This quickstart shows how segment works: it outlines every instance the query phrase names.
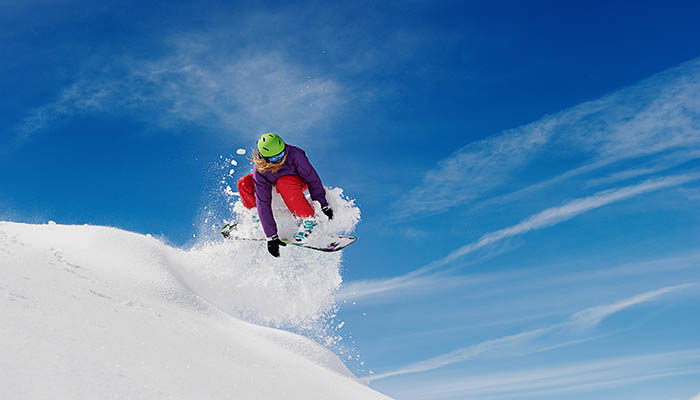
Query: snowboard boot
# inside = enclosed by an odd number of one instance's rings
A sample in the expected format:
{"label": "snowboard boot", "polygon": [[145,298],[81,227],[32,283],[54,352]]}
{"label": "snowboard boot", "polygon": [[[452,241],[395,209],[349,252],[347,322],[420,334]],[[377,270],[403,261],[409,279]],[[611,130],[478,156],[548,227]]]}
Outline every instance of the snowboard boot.
{"label": "snowboard boot", "polygon": [[248,210],[248,215],[245,216],[245,223],[250,230],[250,234],[254,237],[257,237],[262,235],[264,236],[260,219],[259,218],[258,212],[256,207]]}
{"label": "snowboard boot", "polygon": [[253,208],[248,210],[251,223],[255,226],[259,227],[261,223],[259,217],[258,212],[256,207]]}
{"label": "snowboard boot", "polygon": [[228,239],[234,237],[234,233],[236,230],[237,223],[233,222],[234,223],[228,223],[222,227],[221,231],[220,231],[223,236],[224,237]]}
{"label": "snowboard boot", "polygon": [[253,208],[248,210],[247,210],[239,217],[237,222],[227,223],[221,230],[221,234],[226,238],[235,238],[240,235],[245,237],[247,233],[257,237],[262,234],[262,226],[257,212],[257,208]]}
{"label": "snowboard boot", "polygon": [[308,238],[311,234],[318,223],[315,217],[300,219],[297,223],[297,232],[293,236],[296,245],[303,245],[307,243]]}

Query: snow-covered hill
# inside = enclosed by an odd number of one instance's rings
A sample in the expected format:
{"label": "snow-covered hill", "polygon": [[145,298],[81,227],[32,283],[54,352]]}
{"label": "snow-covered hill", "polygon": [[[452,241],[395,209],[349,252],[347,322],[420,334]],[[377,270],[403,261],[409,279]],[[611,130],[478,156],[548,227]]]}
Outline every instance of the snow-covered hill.
{"label": "snow-covered hill", "polygon": [[340,255],[313,254],[303,249],[287,249],[287,263],[267,257],[256,263],[253,252],[265,250],[248,243],[215,243],[187,251],[169,247],[155,238],[110,228],[93,226],[35,225],[0,222],[0,399],[381,399],[388,398],[359,382],[334,353],[303,336],[246,322],[242,318],[276,324],[314,324],[314,318],[332,308],[332,289],[341,283],[337,265]]}

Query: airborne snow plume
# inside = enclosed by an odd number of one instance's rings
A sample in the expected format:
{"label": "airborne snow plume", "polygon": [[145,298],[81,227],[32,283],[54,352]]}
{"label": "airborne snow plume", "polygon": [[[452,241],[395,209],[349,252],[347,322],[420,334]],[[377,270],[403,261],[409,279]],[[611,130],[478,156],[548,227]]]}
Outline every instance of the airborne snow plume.
{"label": "airborne snow plume", "polygon": [[[224,175],[216,195],[225,198],[226,204],[222,207],[209,206],[200,234],[201,241],[190,250],[181,252],[179,256],[183,267],[178,270],[195,291],[227,312],[254,323],[300,331],[318,337],[324,334],[323,319],[332,316],[335,310],[334,293],[343,281],[340,272],[343,252],[324,253],[289,245],[280,249],[282,257],[276,258],[269,255],[264,242],[240,240],[223,240],[219,232],[224,223],[234,221],[238,223],[237,233],[243,237],[265,239],[259,221],[251,219],[251,212],[245,209]],[[326,188],[326,199],[334,211],[334,220],[328,220],[322,212],[318,202],[311,201],[320,222],[314,232],[314,236],[351,233],[360,219],[360,211],[352,199],[348,199],[341,188]],[[297,228],[295,219],[285,205],[280,195],[273,190],[272,205],[280,236],[289,238]],[[223,163],[230,165],[228,159]]]}
{"label": "airborne snow plume", "polygon": [[[228,313],[257,324],[288,329],[303,333],[327,344],[334,344],[336,339],[328,322],[334,317],[336,307],[334,294],[342,282],[341,274],[342,252],[323,253],[290,245],[281,248],[282,257],[277,259],[269,255],[264,242],[222,239],[220,229],[227,222],[236,222],[238,236],[265,239],[259,221],[251,219],[252,213],[243,206],[235,183],[253,164],[233,154],[226,157],[221,156],[210,172],[210,181],[218,183],[211,191],[202,215],[197,244],[192,249],[179,253],[181,267],[178,271],[196,292]],[[360,209],[344,194],[343,189],[326,187],[326,198],[334,213],[334,219],[328,220],[321,210],[319,203],[307,198],[314,208],[320,223],[313,232],[316,237],[331,234],[351,234],[360,220]],[[285,205],[280,195],[273,189],[272,206],[280,237],[291,237],[297,228],[295,219]],[[229,173],[232,165],[238,166],[234,175]]]}
{"label": "airborne snow plume", "polygon": [[28,399],[49,398],[118,398],[141,399],[164,398],[179,399],[202,398],[380,399],[386,397],[361,384],[332,352],[300,335],[247,323],[230,314],[247,314],[276,323],[312,321],[330,305],[331,290],[341,282],[338,270],[339,255],[324,261],[296,249],[287,249],[287,261],[296,260],[285,268],[282,261],[269,262],[249,244],[217,242],[188,251],[172,248],[153,238],[111,228],[87,226],[33,225],[0,222],[0,342],[4,344],[0,363],[0,397]]}

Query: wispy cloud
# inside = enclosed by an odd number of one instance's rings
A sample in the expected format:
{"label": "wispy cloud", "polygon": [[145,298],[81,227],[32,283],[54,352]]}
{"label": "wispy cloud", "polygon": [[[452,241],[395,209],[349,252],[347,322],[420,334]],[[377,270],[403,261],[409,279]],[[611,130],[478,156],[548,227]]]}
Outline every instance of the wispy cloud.
{"label": "wispy cloud", "polygon": [[576,363],[554,365],[549,367],[523,370],[515,370],[488,375],[461,377],[457,379],[421,379],[402,382],[393,392],[399,397],[415,399],[449,399],[453,398],[466,399],[493,399],[519,397],[534,397],[549,394],[583,392],[608,387],[622,386],[666,377],[688,375],[700,375],[700,349],[689,349],[678,351],[630,356],[610,359],[584,361]]}
{"label": "wispy cloud", "polygon": [[531,287],[540,287],[555,286],[559,287],[577,282],[582,283],[605,280],[627,279],[629,277],[634,276],[638,277],[648,275],[669,274],[673,272],[675,276],[679,271],[686,270],[697,270],[700,265],[700,251],[693,251],[688,253],[684,253],[648,260],[644,260],[613,266],[603,266],[597,269],[571,273],[557,276],[537,277],[537,282],[528,281],[527,284]]}
{"label": "wispy cloud", "polygon": [[[301,136],[318,131],[334,121],[344,105],[358,98],[365,100],[385,91],[392,92],[391,85],[377,78],[377,73],[410,72],[407,61],[420,59],[436,40],[456,40],[419,27],[402,28],[382,23],[379,13],[368,19],[353,10],[364,6],[327,7],[321,4],[310,3],[293,7],[241,6],[212,5],[203,16],[206,28],[165,34],[156,29],[150,37],[139,36],[139,46],[124,46],[115,51],[106,43],[94,53],[110,55],[87,57],[80,65],[81,72],[49,102],[30,110],[15,128],[18,141],[25,140],[37,132],[61,121],[79,115],[114,115],[138,119],[164,127],[189,131],[204,128],[251,138],[266,130],[278,130]],[[378,11],[389,19],[393,10]],[[86,14],[105,12],[102,6]]]}
{"label": "wispy cloud", "polygon": [[687,188],[689,189],[685,189],[681,190],[681,193],[687,198],[692,201],[700,201],[700,189],[696,188]]}
{"label": "wispy cloud", "polygon": [[[486,355],[520,355],[549,350],[579,343],[589,339],[574,337],[573,333],[595,328],[606,318],[634,306],[655,300],[664,295],[698,286],[693,283],[666,287],[656,290],[643,293],[612,304],[593,307],[575,313],[566,320],[556,324],[546,327],[486,341],[466,347],[432,358],[414,363],[399,369],[369,377],[371,381],[400,375],[429,371],[449,365],[462,362]],[[552,339],[549,343],[532,346],[536,340],[546,336]]]}
{"label": "wispy cloud", "polygon": [[659,167],[651,167],[647,168],[640,168],[625,170],[617,172],[605,177],[592,179],[588,183],[589,186],[598,186],[605,185],[617,182],[621,180],[625,180],[635,178],[640,176],[644,176],[653,174],[663,170],[665,168]]}
{"label": "wispy cloud", "polygon": [[667,287],[637,295],[612,304],[593,307],[579,312],[570,317],[568,324],[577,328],[583,328],[588,329],[593,328],[598,325],[601,321],[611,315],[638,304],[648,302],[656,299],[666,294],[696,286],[696,284],[686,284],[682,285]]}
{"label": "wispy cloud", "polygon": [[[422,316],[423,323],[404,332],[392,334],[382,340],[391,343],[408,339],[439,340],[446,335],[467,335],[478,334],[485,329],[504,329],[521,325],[542,326],[538,321],[552,322],[563,319],[581,310],[581,304],[602,299],[611,304],[621,295],[621,285],[624,281],[624,294],[628,297],[648,289],[649,285],[655,283],[661,286],[670,286],[679,281],[691,282],[700,281],[700,250],[689,253],[678,253],[663,257],[620,264],[599,264],[599,260],[577,260],[572,263],[555,264],[540,268],[514,269],[473,273],[455,276],[438,274],[440,281],[427,283],[414,293],[413,289],[397,292],[392,295],[357,301],[352,308],[357,311],[393,302],[400,301],[402,305],[395,305],[394,317],[412,318],[413,305],[428,302],[442,302],[446,298],[460,298],[464,306],[459,308],[447,307],[438,307],[428,315]],[[591,293],[590,287],[596,287],[595,294]]]}
{"label": "wispy cloud", "polygon": [[660,155],[645,163],[646,167],[638,168],[632,167],[613,172],[606,176],[599,177],[588,180],[585,186],[601,186],[615,183],[619,181],[632,179],[637,177],[655,174],[671,169],[696,160],[700,158],[700,149],[696,150],[684,151],[674,151],[667,154]]}
{"label": "wispy cloud", "polygon": [[692,398],[689,400],[700,400],[700,393],[699,393]]}
{"label": "wispy cloud", "polygon": [[447,158],[439,162],[437,168],[426,173],[422,184],[417,186],[401,203],[405,205],[400,212],[401,217],[422,212],[433,213],[476,199],[493,189],[498,184],[507,180],[514,170],[530,161],[551,139],[552,127],[557,123],[551,118],[546,118],[517,130],[507,131],[499,135],[465,146]]}
{"label": "wispy cloud", "polygon": [[[519,195],[538,190],[582,174],[588,173],[623,160],[680,149],[695,148],[700,144],[700,99],[697,95],[700,90],[700,58],[654,76],[633,86],[604,97],[543,118],[535,122],[465,146],[438,163],[436,168],[426,173],[421,184],[405,197],[399,216],[437,213],[461,204],[472,204],[495,197],[502,201],[512,200],[515,196],[499,194],[499,190],[514,191]],[[530,182],[522,171],[542,160],[546,156],[549,164],[560,156],[563,165],[571,166],[569,159],[579,159],[579,165],[536,183]]]}
{"label": "wispy cloud", "polygon": [[473,359],[481,355],[501,351],[505,349],[514,350],[512,349],[520,348],[525,344],[549,332],[551,328],[543,328],[485,341],[478,344],[462,348],[443,355],[414,363],[396,370],[368,377],[371,380],[377,380],[402,375],[429,371],[457,363]]}
{"label": "wispy cloud", "polygon": [[109,66],[86,73],[62,91],[55,101],[31,110],[17,129],[18,137],[22,140],[58,121],[75,115],[92,114],[122,115],[157,123],[166,128],[196,127],[254,136],[265,130],[283,130],[290,133],[303,134],[312,127],[320,125],[332,118],[343,103],[343,87],[337,80],[322,76],[297,61],[292,60],[279,51],[257,52],[236,48],[223,49],[216,45],[221,38],[213,34],[181,34],[167,38],[164,56],[153,58],[122,57],[110,60]]}
{"label": "wispy cloud", "polygon": [[652,191],[683,184],[700,178],[700,174],[690,174],[649,180],[642,183],[613,190],[604,191],[584,198],[573,200],[562,206],[550,208],[540,212],[510,227],[495,231],[482,236],[479,240],[464,246],[452,252],[445,257],[415,271],[410,274],[410,276],[420,275],[445,265],[461,257],[485,246],[512,236],[520,235],[531,231],[551,226],[568,220],[588,211],[622,200]]}
{"label": "wispy cloud", "polygon": [[[403,292],[409,291],[412,296],[433,292],[437,288],[445,290],[470,286],[480,285],[500,279],[499,275],[481,276],[456,276],[444,274],[433,274],[431,275],[421,276],[410,279],[403,279],[403,277],[399,277],[382,281],[383,285],[376,285],[376,281],[363,281],[351,282],[348,287],[335,294],[336,301],[348,303],[348,301],[365,297],[370,297],[375,294],[383,293],[387,291],[396,292],[402,291]],[[380,303],[384,300],[391,303],[392,299],[385,298],[372,298],[373,303]]]}
{"label": "wispy cloud", "polygon": [[700,174],[687,174],[656,179],[651,179],[641,183],[612,190],[603,191],[587,197],[573,200],[561,206],[549,208],[531,216],[512,226],[488,233],[476,241],[465,245],[453,251],[444,257],[404,275],[384,280],[378,280],[351,282],[344,286],[338,294],[338,298],[358,298],[372,296],[397,290],[412,285],[413,279],[444,266],[458,259],[494,243],[535,230],[542,229],[568,220],[586,212],[602,207],[609,204],[656,190],[680,185],[700,178]]}

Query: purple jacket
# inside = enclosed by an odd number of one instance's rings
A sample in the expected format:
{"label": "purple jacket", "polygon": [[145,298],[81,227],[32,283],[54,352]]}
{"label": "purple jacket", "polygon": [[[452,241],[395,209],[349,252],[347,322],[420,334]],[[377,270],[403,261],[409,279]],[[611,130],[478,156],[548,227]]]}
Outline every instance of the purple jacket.
{"label": "purple jacket", "polygon": [[298,175],[308,187],[312,199],[318,201],[323,208],[328,205],[325,195],[325,190],[319,176],[308,160],[304,151],[297,147],[287,144],[286,147],[287,154],[285,162],[281,169],[275,173],[260,173],[255,171],[253,175],[256,201],[259,217],[266,236],[270,237],[277,234],[277,227],[272,212],[271,204],[272,192],[272,187],[281,176]]}

